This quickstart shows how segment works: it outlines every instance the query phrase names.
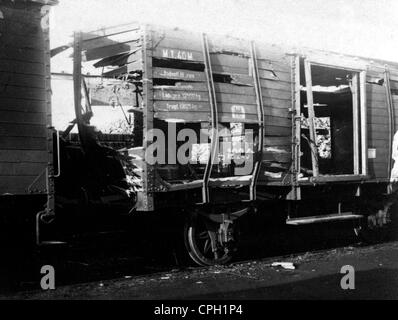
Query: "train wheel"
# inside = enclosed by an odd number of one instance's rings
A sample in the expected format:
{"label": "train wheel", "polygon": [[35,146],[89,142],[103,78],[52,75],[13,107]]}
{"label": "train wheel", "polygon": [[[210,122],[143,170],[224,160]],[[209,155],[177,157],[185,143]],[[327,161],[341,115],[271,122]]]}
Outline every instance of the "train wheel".
{"label": "train wheel", "polygon": [[194,214],[186,224],[184,232],[185,240],[185,245],[192,260],[199,265],[204,266],[221,265],[230,262],[236,249],[235,248],[235,242],[233,238],[235,233],[235,224],[220,224],[215,222],[200,214]]}

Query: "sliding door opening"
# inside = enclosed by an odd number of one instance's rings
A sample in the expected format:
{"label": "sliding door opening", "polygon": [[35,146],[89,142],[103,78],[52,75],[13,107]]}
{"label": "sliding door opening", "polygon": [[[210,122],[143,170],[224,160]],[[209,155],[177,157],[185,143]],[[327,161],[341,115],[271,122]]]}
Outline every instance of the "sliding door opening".
{"label": "sliding door opening", "polygon": [[296,137],[300,140],[301,151],[300,156],[300,178],[322,176],[359,175],[360,160],[360,99],[359,95],[360,89],[359,73],[354,71],[317,65],[301,59],[300,68],[300,112],[301,116],[300,127],[300,137]]}

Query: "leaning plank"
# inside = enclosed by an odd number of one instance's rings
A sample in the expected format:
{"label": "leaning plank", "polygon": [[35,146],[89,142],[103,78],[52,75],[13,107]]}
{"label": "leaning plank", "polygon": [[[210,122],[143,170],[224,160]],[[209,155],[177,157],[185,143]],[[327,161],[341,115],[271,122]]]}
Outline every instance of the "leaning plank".
{"label": "leaning plank", "polygon": [[124,43],[119,43],[99,48],[87,50],[85,53],[86,60],[89,61],[100,59],[104,57],[108,57],[132,51],[131,48],[137,45],[137,40],[136,40]]}

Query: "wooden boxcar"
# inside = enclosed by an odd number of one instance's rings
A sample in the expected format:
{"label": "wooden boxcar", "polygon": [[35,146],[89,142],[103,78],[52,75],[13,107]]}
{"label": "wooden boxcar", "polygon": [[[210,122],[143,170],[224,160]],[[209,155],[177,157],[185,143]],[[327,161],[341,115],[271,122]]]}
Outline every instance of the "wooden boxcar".
{"label": "wooden boxcar", "polygon": [[[86,132],[100,107],[120,108],[128,125],[122,134],[102,133],[96,136],[104,145],[112,147],[122,155],[130,194],[134,195],[134,211],[182,210],[193,216],[186,231],[188,249],[193,259],[201,264],[226,262],[230,257],[234,220],[254,208],[266,208],[267,202],[278,201],[287,208],[287,224],[298,225],[318,222],[360,219],[364,217],[378,225],[389,220],[389,210],[395,198],[392,182],[395,178],[393,167],[396,155],[394,137],[397,127],[395,114],[398,107],[398,64],[390,62],[309,49],[289,48],[246,40],[188,32],[180,30],[133,24],[89,33],[76,33],[74,45],[74,73],[77,122],[81,124],[79,141],[88,147],[91,135]],[[82,60],[84,65],[97,68],[99,80],[93,81],[82,75]],[[200,238],[201,231],[209,233],[206,239]],[[81,106],[82,96],[86,102]]]}
{"label": "wooden boxcar", "polygon": [[[6,212],[14,212],[19,208],[19,212],[26,212],[30,209],[37,213],[46,207],[47,201],[51,202],[53,193],[53,182],[50,177],[54,175],[53,168],[53,133],[51,129],[51,109],[49,27],[48,14],[50,6],[56,4],[56,1],[34,0],[30,1],[0,1],[0,83],[1,87],[0,98],[0,205],[1,221],[11,218],[6,216]],[[11,221],[27,219],[17,214],[13,214]]]}

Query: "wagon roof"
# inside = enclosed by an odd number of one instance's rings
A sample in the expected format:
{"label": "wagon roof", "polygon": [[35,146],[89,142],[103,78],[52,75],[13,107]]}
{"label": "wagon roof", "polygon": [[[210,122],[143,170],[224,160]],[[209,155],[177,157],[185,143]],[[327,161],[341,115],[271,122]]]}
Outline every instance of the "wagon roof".
{"label": "wagon roof", "polygon": [[[346,59],[348,64],[352,61],[353,65],[372,65],[378,68],[384,68],[385,65],[398,69],[398,62],[390,61],[381,59],[359,56],[340,52],[330,51],[306,47],[297,47],[281,44],[266,43],[260,40],[258,43],[276,48],[287,54],[294,54],[307,55],[311,57],[319,55],[327,58],[328,56],[337,58]],[[145,25],[149,26],[154,30],[175,30],[182,31],[193,34],[199,33],[178,28],[174,28],[157,25],[143,24],[136,22],[131,23],[122,25],[108,27],[86,33],[84,37],[85,40],[90,40],[97,37],[107,37],[115,34],[119,34],[131,31]],[[226,35],[216,34],[217,38],[223,38],[233,40],[242,40],[246,41],[254,39],[240,39]],[[44,0],[35,0],[38,1],[46,1]]]}

